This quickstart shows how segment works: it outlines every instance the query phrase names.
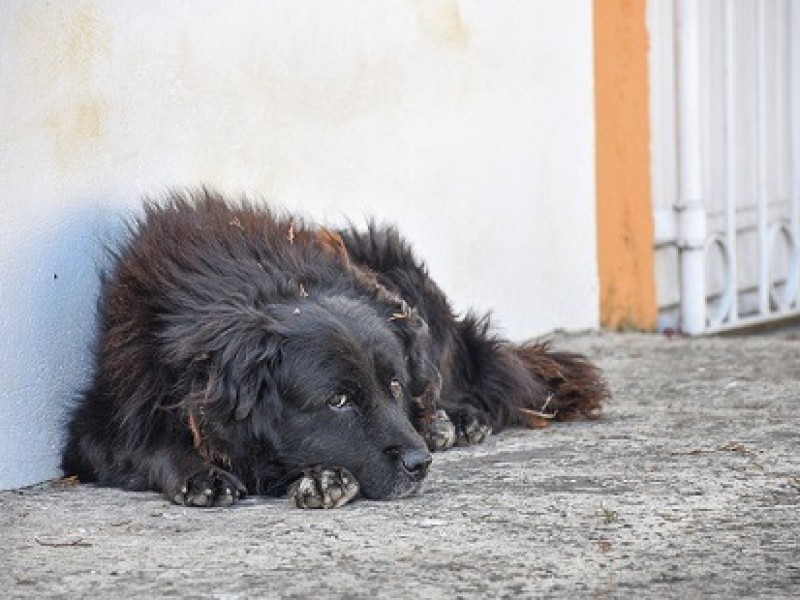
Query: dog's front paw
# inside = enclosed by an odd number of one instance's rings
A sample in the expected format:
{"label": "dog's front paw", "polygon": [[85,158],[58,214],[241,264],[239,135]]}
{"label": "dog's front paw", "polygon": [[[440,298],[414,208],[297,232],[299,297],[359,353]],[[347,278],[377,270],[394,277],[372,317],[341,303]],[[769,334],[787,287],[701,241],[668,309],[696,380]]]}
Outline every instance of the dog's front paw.
{"label": "dog's front paw", "polygon": [[427,434],[429,449],[433,451],[440,451],[445,450],[451,447],[455,444],[457,439],[455,426],[444,410],[436,410],[434,418],[430,421]]}
{"label": "dog's front paw", "polygon": [[187,478],[182,488],[172,496],[172,501],[177,504],[188,506],[202,507],[229,506],[246,495],[246,489],[236,476],[216,467],[211,466]]}
{"label": "dog's front paw", "polygon": [[332,468],[315,467],[304,471],[302,476],[288,488],[288,498],[299,508],[336,508],[345,504],[356,496],[359,491],[359,484],[353,475],[345,469],[340,467]]}

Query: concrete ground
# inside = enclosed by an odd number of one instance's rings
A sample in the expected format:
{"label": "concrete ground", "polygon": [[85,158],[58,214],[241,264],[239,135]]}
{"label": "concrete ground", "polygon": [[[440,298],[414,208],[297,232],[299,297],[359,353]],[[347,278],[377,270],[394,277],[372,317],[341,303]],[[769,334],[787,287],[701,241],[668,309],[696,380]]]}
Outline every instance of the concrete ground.
{"label": "concrete ground", "polygon": [[615,395],[602,420],[553,426],[543,430],[506,432],[480,446],[438,454],[424,493],[412,499],[388,502],[358,501],[338,511],[301,511],[278,499],[249,499],[233,509],[189,509],[169,504],[161,496],[56,483],[0,494],[0,594],[4,597],[82,596],[303,597],[665,597],[797,597],[800,593],[800,334],[688,340],[655,336],[603,334],[557,337],[557,346],[583,351],[600,361]]}

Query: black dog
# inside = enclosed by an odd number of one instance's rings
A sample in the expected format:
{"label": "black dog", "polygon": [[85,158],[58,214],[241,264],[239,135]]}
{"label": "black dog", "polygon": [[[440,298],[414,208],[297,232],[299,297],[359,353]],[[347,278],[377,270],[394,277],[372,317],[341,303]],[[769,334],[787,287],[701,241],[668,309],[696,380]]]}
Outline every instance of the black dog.
{"label": "black dog", "polygon": [[371,499],[399,498],[415,493],[426,475],[432,450],[481,442],[490,431],[524,423],[531,414],[560,420],[596,414],[608,392],[596,368],[579,355],[552,352],[544,345],[515,346],[491,336],[487,318],[456,317],[442,293],[394,229],[369,226],[366,231],[316,228],[243,202],[234,204],[205,191],[146,206],[144,217],[133,226],[129,241],[113,255],[113,266],[103,278],[99,306],[100,327],[93,382],[72,413],[62,467],[80,479],[135,490],[158,489],[176,503],[195,506],[229,505],[245,494],[287,494],[301,507],[336,507],[359,493]]}

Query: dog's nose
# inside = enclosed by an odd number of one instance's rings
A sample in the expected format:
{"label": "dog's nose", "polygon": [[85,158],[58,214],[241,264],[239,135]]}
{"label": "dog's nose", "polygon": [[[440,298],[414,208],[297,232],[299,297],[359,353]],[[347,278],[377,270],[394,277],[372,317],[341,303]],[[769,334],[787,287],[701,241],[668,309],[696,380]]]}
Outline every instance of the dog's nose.
{"label": "dog's nose", "polygon": [[408,474],[413,478],[417,480],[421,479],[425,477],[432,459],[430,453],[425,450],[415,449],[403,449],[400,454],[400,460],[403,467]]}

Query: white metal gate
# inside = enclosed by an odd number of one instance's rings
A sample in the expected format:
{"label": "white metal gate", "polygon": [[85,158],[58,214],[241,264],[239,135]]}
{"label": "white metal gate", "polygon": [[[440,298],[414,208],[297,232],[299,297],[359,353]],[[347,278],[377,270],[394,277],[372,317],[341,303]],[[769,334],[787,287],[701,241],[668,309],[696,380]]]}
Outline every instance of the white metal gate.
{"label": "white metal gate", "polygon": [[799,278],[800,274],[800,0],[649,0],[648,12],[651,48],[650,59],[653,199],[655,220],[656,273],[660,327],[680,329],[689,334],[719,331],[800,314]]}

